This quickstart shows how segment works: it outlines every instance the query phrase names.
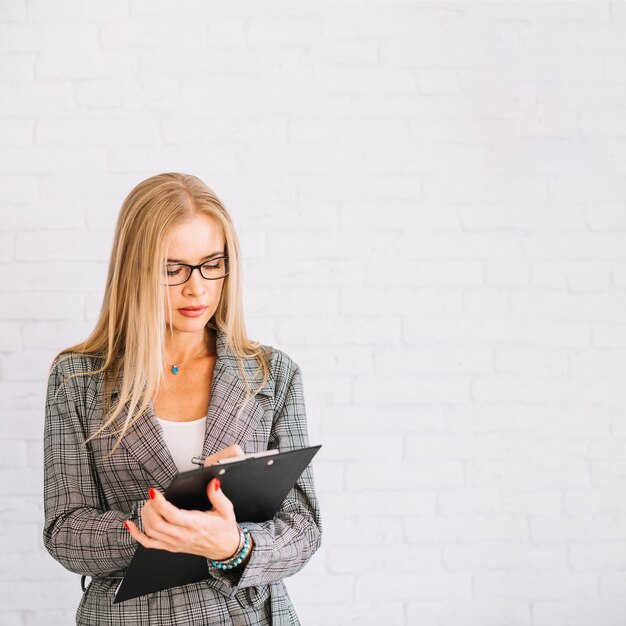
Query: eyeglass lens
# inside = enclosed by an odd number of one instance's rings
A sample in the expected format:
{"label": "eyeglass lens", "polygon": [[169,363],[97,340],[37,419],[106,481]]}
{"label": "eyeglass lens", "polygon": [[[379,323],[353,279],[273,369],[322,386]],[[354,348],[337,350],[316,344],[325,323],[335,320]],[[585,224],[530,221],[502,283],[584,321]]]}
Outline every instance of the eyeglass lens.
{"label": "eyeglass lens", "polygon": [[[208,261],[200,267],[201,276],[206,279],[218,279],[224,277],[228,272],[228,266],[227,259],[222,257]],[[193,268],[186,265],[169,263],[166,265],[165,276],[168,285],[172,286],[186,282],[190,277]]]}

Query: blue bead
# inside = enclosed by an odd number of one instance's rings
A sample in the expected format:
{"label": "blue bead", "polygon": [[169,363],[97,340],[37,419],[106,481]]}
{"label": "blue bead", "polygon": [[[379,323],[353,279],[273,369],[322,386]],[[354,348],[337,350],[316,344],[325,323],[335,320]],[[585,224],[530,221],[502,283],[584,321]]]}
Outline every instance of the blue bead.
{"label": "blue bead", "polygon": [[178,367],[174,366],[171,368],[171,372],[174,374],[178,374],[179,370]]}

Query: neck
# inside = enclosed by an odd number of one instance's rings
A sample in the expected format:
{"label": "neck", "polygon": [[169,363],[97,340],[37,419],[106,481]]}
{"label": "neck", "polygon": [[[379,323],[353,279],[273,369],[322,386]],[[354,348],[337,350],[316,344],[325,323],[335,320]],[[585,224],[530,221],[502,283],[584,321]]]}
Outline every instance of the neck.
{"label": "neck", "polygon": [[185,362],[205,354],[211,355],[215,354],[215,339],[214,332],[204,327],[202,330],[195,332],[181,332],[174,329],[173,334],[166,332],[165,349],[165,354],[167,362],[173,365]]}

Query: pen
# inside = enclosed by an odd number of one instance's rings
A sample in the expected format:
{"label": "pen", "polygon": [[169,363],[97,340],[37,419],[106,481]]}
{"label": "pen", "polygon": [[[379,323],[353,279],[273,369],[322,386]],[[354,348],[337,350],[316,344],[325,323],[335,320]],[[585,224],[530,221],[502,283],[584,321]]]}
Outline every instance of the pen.
{"label": "pen", "polygon": [[[278,449],[269,449],[269,450],[241,455],[239,456],[229,457],[218,460],[212,464],[219,464],[236,462],[252,458],[267,456],[280,453]],[[203,468],[205,460],[209,457],[192,457],[191,462]]]}
{"label": "pen", "polygon": [[[215,461],[212,465],[225,463],[228,462],[233,462],[241,460],[248,457],[240,456],[238,457],[230,457],[222,459]],[[205,461],[207,457],[192,457],[191,462],[203,468]]]}

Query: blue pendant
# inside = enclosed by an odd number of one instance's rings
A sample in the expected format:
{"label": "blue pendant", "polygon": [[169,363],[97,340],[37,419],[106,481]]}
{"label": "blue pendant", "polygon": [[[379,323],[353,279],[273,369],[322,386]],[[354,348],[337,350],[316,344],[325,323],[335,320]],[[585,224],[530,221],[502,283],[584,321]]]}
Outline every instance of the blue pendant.
{"label": "blue pendant", "polygon": [[177,366],[173,365],[171,369],[172,374],[178,374],[179,370]]}

